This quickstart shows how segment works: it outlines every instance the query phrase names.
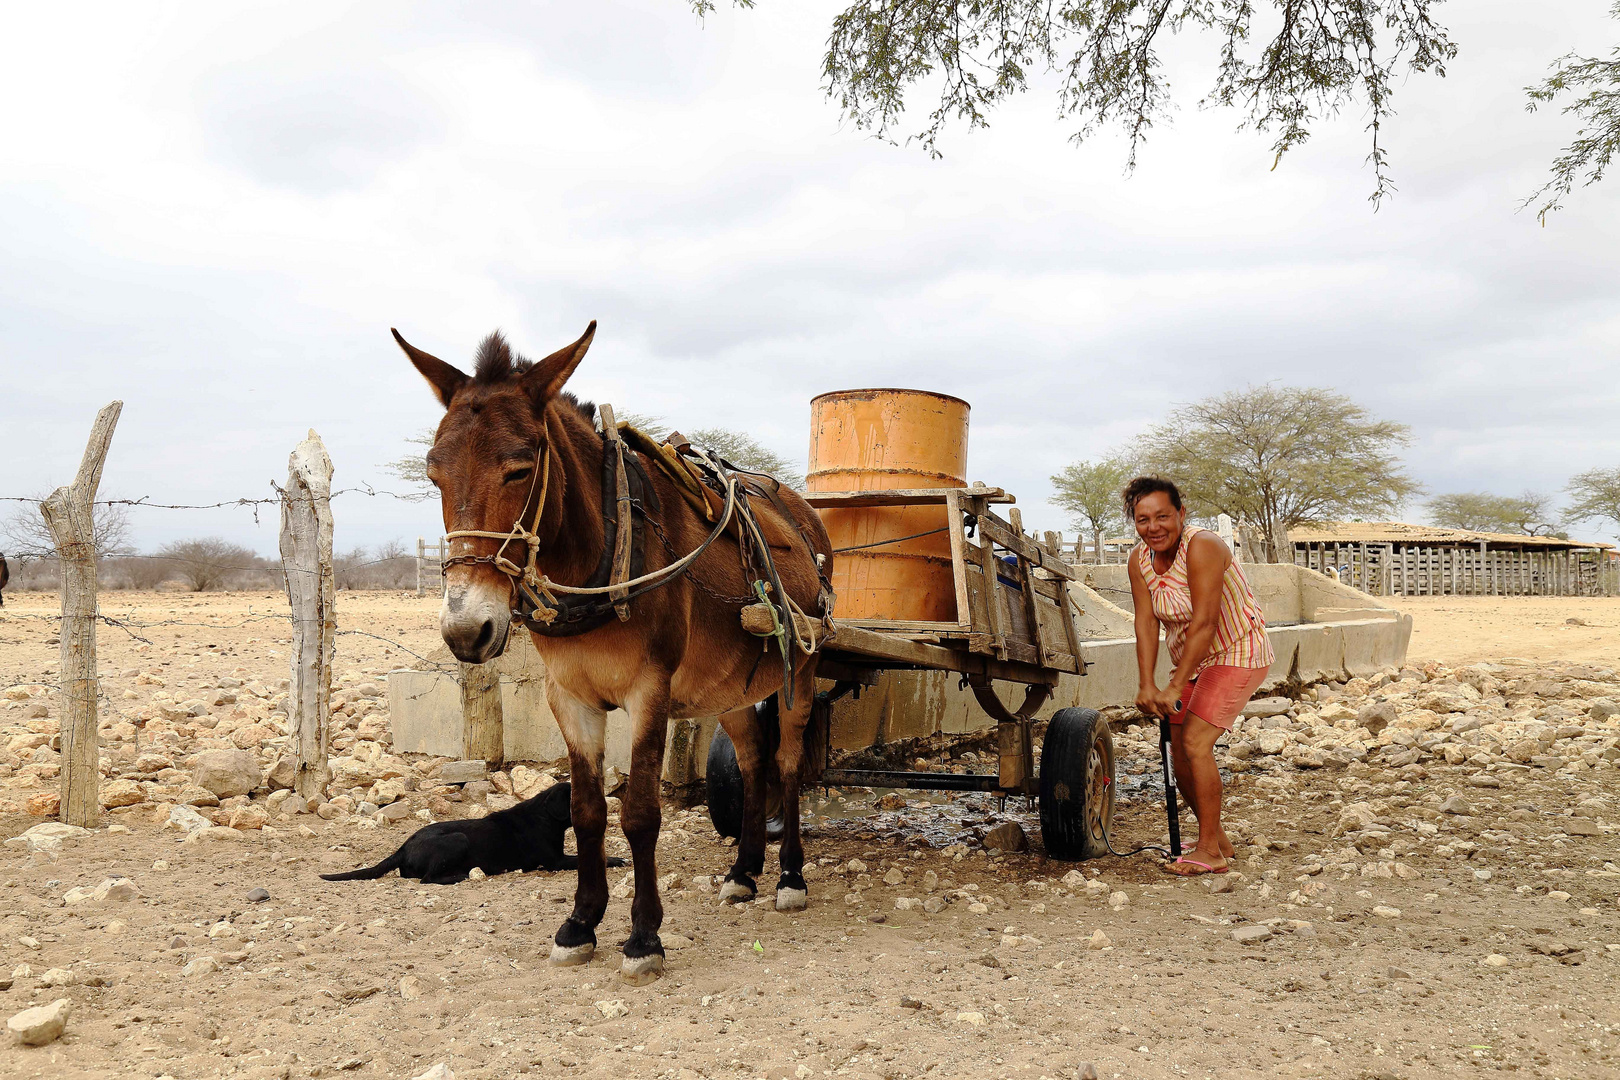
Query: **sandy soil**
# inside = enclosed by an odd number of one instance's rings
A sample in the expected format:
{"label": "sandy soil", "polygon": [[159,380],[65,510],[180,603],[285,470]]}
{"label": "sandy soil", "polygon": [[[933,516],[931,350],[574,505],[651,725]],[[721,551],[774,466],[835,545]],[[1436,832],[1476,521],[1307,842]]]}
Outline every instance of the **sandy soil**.
{"label": "sandy soil", "polygon": [[1409,650],[1410,661],[1437,660],[1453,665],[1513,656],[1539,660],[1589,661],[1612,664],[1620,660],[1620,598],[1516,597],[1394,597],[1396,606],[1414,616],[1414,631]]}
{"label": "sandy soil", "polygon": [[[1080,866],[1091,888],[1039,854],[1038,821],[1014,803],[1038,850],[992,858],[973,841],[998,808],[983,796],[816,824],[810,910],[797,915],[718,905],[710,878],[731,861],[701,809],[666,812],[659,871],[674,876],[665,895],[669,974],[644,989],[621,983],[615,944],[628,931],[628,898],[613,900],[592,965],[558,970],[544,963],[550,936],[568,910],[573,875],[540,873],[431,889],[402,880],[326,884],[315,873],[377,860],[418,825],[288,816],[227,839],[182,844],[146,804],[107,814],[115,828],[65,842],[55,856],[0,846],[0,983],[0,1016],[66,996],[75,1004],[65,1037],[43,1048],[0,1047],[0,1077],[415,1077],[442,1061],[460,1078],[539,1074],[568,1077],[1076,1077],[1091,1062],[1101,1077],[1424,1077],[1498,1070],[1545,1077],[1619,1076],[1620,869],[1613,865],[1620,771],[1608,766],[1577,776],[1523,768],[1497,790],[1468,786],[1474,765],[1233,772],[1228,797],[1239,871],[1220,879],[1171,879],[1148,854]],[[135,675],[161,667],[170,691],[230,676],[279,681],[286,665],[280,596],[107,595],[104,610],[145,622],[146,645],[111,627],[101,630],[108,707],[135,709],[151,691]],[[1561,618],[1620,624],[1611,601],[1494,601],[1532,616],[1498,628],[1487,603],[1439,601],[1418,610],[1417,656],[1535,655],[1531,646],[1612,662],[1620,651],[1620,630],[1562,631]],[[340,636],[338,671],[366,679],[436,645],[433,602],[384,594],[340,595],[341,626],[380,637]],[[0,687],[53,678],[52,596],[11,595],[0,617]],[[1333,834],[1346,804],[1365,801],[1391,829],[1389,848],[1361,856]],[[1121,807],[1116,842],[1138,844],[1163,833],[1163,811],[1147,791]],[[1124,729],[1118,735],[1125,791],[1156,769],[1155,744]],[[135,881],[138,899],[64,905],[64,892],[121,874]],[[1570,835],[1565,810],[1592,799],[1601,835]],[[17,724],[38,698],[0,704],[0,726]],[[0,837],[14,837],[41,819],[0,815]],[[1437,801],[1461,793],[1471,813],[1437,814]],[[1234,931],[1265,925],[1269,939],[1243,945]],[[938,914],[896,899],[949,898]]]}

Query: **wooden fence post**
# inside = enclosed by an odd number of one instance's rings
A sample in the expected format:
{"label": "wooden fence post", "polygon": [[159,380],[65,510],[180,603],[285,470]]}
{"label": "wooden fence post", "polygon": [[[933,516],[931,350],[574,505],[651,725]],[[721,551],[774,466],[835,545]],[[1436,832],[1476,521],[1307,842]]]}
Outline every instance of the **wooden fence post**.
{"label": "wooden fence post", "polygon": [[96,645],[97,589],[93,505],[108,448],[122,408],[122,401],[114,401],[100,411],[93,425],[76,477],[70,486],[58,488],[39,507],[52,534],[61,567],[60,700],[61,765],[59,817],[64,824],[94,829],[100,820],[99,785],[98,686]]}
{"label": "wooden fence post", "polygon": [[290,455],[287,487],[282,493],[280,545],[292,618],[291,681],[288,697],[296,763],[294,790],[306,800],[323,794],[330,777],[329,765],[331,675],[335,651],[335,585],[333,569],[333,520],[330,505],[333,465],[318,435],[312,430]]}
{"label": "wooden fence post", "polygon": [[467,760],[483,760],[492,768],[500,768],[504,762],[504,722],[499,673],[494,661],[483,664],[461,664],[461,681],[463,716],[463,758]]}

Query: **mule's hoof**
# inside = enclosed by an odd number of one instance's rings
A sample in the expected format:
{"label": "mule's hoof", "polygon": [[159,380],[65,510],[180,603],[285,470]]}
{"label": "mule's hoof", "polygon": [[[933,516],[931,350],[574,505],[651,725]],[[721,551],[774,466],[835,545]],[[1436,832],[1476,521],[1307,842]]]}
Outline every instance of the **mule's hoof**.
{"label": "mule's hoof", "polygon": [[720,902],[730,904],[748,903],[754,899],[756,894],[755,890],[733,880],[726,880],[721,886],[718,896]]}
{"label": "mule's hoof", "polygon": [[664,958],[662,954],[653,953],[645,956],[633,958],[627,956],[623,959],[621,967],[621,976],[624,981],[635,986],[645,985],[659,978],[664,973]]}
{"label": "mule's hoof", "polygon": [[778,912],[793,912],[805,910],[807,906],[808,898],[807,890],[792,888],[779,888],[776,893],[775,906]]}
{"label": "mule's hoof", "polygon": [[594,955],[595,943],[588,943],[569,947],[554,944],[549,957],[549,962],[555,966],[573,966],[582,965],[590,962]]}

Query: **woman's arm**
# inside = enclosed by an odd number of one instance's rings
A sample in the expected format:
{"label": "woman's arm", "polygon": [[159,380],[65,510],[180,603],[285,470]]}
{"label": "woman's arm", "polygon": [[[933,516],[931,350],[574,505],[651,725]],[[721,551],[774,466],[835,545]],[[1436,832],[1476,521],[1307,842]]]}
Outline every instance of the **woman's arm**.
{"label": "woman's arm", "polygon": [[1158,709],[1153,696],[1156,691],[1155,672],[1159,648],[1161,624],[1153,613],[1150,593],[1136,560],[1133,556],[1127,564],[1133,599],[1136,651],[1139,673],[1139,691],[1136,701],[1137,706],[1144,714],[1157,715]]}
{"label": "woman's arm", "polygon": [[1181,659],[1166,689],[1180,696],[1209,652],[1219,622],[1225,571],[1230,563],[1231,555],[1224,543],[1215,535],[1206,531],[1196,534],[1189,543],[1187,560],[1189,587],[1192,601],[1193,613],[1185,635]]}

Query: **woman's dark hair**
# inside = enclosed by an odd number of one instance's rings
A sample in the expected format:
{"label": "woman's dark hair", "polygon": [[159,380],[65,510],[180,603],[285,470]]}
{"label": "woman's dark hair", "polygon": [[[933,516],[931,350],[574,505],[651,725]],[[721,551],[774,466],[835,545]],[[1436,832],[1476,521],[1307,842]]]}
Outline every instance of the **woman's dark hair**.
{"label": "woman's dark hair", "polygon": [[1182,499],[1178,488],[1173,482],[1157,477],[1149,476],[1140,476],[1131,480],[1124,489],[1123,496],[1127,517],[1133,517],[1136,504],[1147,495],[1158,492],[1166,493],[1173,507],[1179,511],[1183,509]]}

